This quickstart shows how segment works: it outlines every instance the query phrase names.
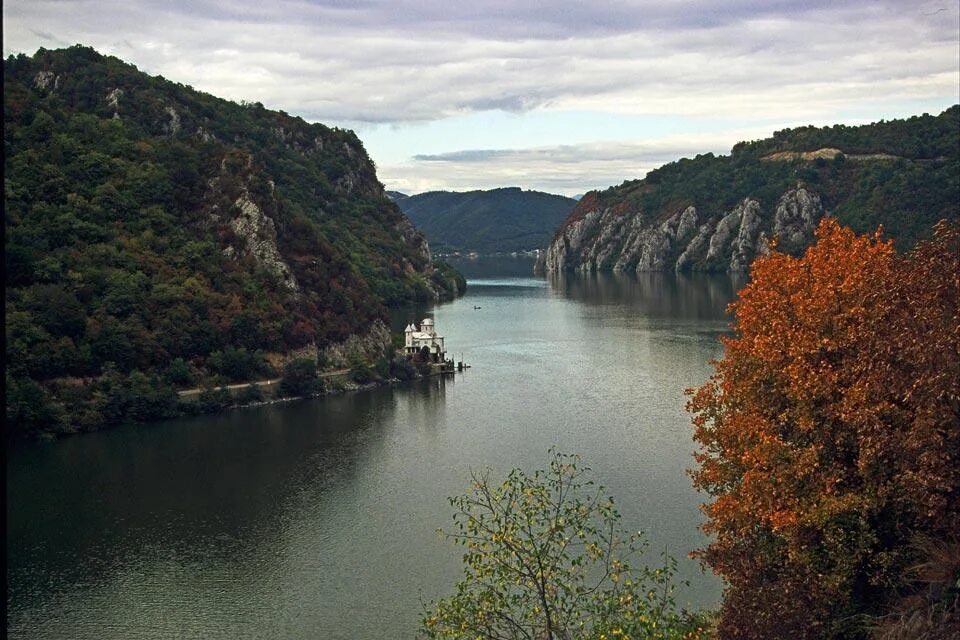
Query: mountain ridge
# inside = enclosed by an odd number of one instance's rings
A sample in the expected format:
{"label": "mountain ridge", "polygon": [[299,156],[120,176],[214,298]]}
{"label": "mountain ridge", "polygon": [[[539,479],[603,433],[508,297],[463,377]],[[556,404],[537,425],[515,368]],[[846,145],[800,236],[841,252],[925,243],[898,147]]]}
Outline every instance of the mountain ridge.
{"label": "mountain ridge", "polygon": [[737,143],[729,156],[700,155],[675,161],[650,172],[645,178],[586,194],[553,236],[537,263],[536,272],[591,271],[635,272],[668,270],[689,271],[744,271],[777,235],[780,249],[797,254],[813,240],[813,230],[821,217],[831,215],[860,233],[873,232],[880,224],[900,248],[907,248],[930,232],[934,223],[941,218],[958,219],[960,209],[960,105],[955,105],[936,116],[927,115],[857,126],[803,127],[776,132],[767,139]]}
{"label": "mountain ridge", "polygon": [[403,197],[397,200],[398,206],[437,247],[446,251],[475,251],[481,253],[494,253],[532,250],[542,246],[577,202],[567,197],[518,187],[500,187],[492,189],[461,192],[451,191],[434,191]]}

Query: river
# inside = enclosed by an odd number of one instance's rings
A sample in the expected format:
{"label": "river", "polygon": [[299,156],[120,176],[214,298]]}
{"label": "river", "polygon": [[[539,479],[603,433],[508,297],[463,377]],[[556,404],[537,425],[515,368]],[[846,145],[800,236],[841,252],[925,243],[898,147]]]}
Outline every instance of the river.
{"label": "river", "polygon": [[[681,559],[681,573],[692,585],[681,591],[681,602],[696,607],[716,605],[722,585],[685,555],[704,542],[697,496],[686,474],[694,447],[682,389],[704,382],[728,322],[724,310],[738,284],[723,276],[576,276],[554,281],[533,278],[528,260],[458,262],[469,279],[466,297],[428,310],[452,353],[473,367],[461,374],[328,398],[231,411],[222,415],[131,426],[45,444],[16,447],[7,451],[7,625],[11,638],[413,638],[424,602],[449,594],[461,573],[459,549],[437,537],[436,528],[451,524],[448,497],[467,489],[470,468],[490,467],[503,473],[516,466],[530,470],[547,465],[549,448],[579,453],[618,502],[625,528],[645,530],[655,553],[663,549]],[[400,328],[412,318],[397,313]]]}

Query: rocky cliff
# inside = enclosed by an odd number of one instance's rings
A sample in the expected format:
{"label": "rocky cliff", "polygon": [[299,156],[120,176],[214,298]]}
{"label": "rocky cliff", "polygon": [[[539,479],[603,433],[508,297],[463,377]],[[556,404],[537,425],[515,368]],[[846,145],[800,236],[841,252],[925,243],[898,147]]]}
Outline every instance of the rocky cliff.
{"label": "rocky cliff", "polygon": [[[756,256],[768,250],[770,239],[777,237],[779,250],[797,253],[813,241],[813,231],[822,216],[833,215],[862,233],[875,230],[879,224],[904,248],[927,233],[937,219],[960,216],[957,176],[960,172],[956,142],[960,134],[960,107],[953,107],[942,114],[856,127],[805,128],[776,133],[773,139],[738,144],[730,156],[703,155],[668,164],[640,180],[585,195],[551,240],[536,267],[538,272],[589,271],[637,272],[670,270],[744,272]],[[823,145],[813,151],[801,151],[790,147],[814,142]]]}
{"label": "rocky cliff", "polygon": [[777,201],[772,212],[764,212],[756,199],[747,197],[721,216],[701,221],[694,206],[685,206],[658,224],[644,224],[643,216],[623,215],[612,208],[588,210],[581,219],[565,225],[543,253],[538,270],[552,272],[571,270],[586,271],[640,272],[672,270],[745,271],[754,257],[768,250],[768,239],[775,236],[781,239],[780,247],[794,249],[803,248],[812,239],[815,226],[824,213],[820,197],[801,183],[789,189]]}

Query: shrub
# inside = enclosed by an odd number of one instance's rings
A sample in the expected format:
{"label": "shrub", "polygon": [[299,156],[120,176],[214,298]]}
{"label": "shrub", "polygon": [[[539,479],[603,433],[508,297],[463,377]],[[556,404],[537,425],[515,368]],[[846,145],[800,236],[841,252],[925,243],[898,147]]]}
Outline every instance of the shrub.
{"label": "shrub", "polygon": [[193,407],[192,412],[199,413],[213,413],[224,409],[233,405],[233,399],[228,390],[224,387],[217,387],[213,388],[206,388],[201,391]]}
{"label": "shrub", "polygon": [[268,375],[272,372],[260,351],[252,352],[243,347],[236,348],[228,345],[223,351],[216,351],[210,354],[208,361],[210,368],[215,372],[234,382],[240,382],[254,379],[263,375]]}
{"label": "shrub", "polygon": [[417,370],[408,358],[399,355],[390,362],[390,376],[404,381],[412,379],[417,376]]}
{"label": "shrub", "polygon": [[366,384],[375,381],[377,378],[373,370],[368,366],[364,364],[356,365],[351,369],[350,376],[351,380],[358,384]]}
{"label": "shrub", "polygon": [[308,358],[301,358],[291,361],[285,365],[282,377],[279,386],[279,391],[285,396],[308,396],[318,393],[322,388],[314,359]]}
{"label": "shrub", "polygon": [[626,534],[620,531],[620,514],[601,486],[596,486],[577,456],[553,454],[549,468],[530,475],[515,468],[500,484],[492,481],[488,472],[473,472],[471,493],[449,499],[455,510],[453,532],[445,535],[464,548],[464,576],[452,597],[430,604],[421,625],[429,638],[459,639],[540,638],[680,638],[691,629],[690,620],[677,610],[674,599],[676,561],[664,554],[662,566],[655,569],[633,563],[648,547],[639,534]]}
{"label": "shrub", "polygon": [[184,387],[190,386],[194,383],[194,379],[187,364],[182,357],[178,357],[171,362],[164,374],[164,378],[168,383],[179,386]]}
{"label": "shrub", "polygon": [[259,385],[251,384],[241,389],[236,398],[237,402],[243,404],[249,404],[257,402],[262,402],[264,398],[263,393]]}

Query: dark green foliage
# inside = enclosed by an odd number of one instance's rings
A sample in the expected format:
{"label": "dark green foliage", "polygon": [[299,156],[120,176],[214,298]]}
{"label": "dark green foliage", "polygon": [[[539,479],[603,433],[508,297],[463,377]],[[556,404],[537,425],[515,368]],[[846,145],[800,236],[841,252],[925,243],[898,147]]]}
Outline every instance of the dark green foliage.
{"label": "dark green foliage", "polygon": [[460,296],[466,292],[467,285],[466,278],[445,261],[435,261],[433,274],[431,275],[431,279],[441,291],[450,292],[449,297]]}
{"label": "dark green foliage", "polygon": [[960,113],[960,106],[955,105],[936,118],[927,114],[899,120],[883,121],[864,126],[837,125],[826,127],[808,126],[776,131],[771,138],[758,141],[738,143],[733,150],[734,156],[745,155],[761,156],[780,151],[805,151],[828,147],[838,148],[847,154],[886,153],[912,159],[932,159],[940,157],[956,157],[960,141],[957,137],[956,121]]}
{"label": "dark green foliage", "polygon": [[255,384],[251,384],[240,390],[236,397],[237,404],[249,404],[263,401],[264,399],[263,393],[260,387]]}
{"label": "dark green foliage", "polygon": [[485,253],[522,251],[534,249],[545,245],[553,232],[576,205],[576,201],[567,197],[512,187],[462,193],[439,191],[394,199],[402,210],[438,249],[475,251]]}
{"label": "dark green foliage", "polygon": [[384,355],[376,360],[373,367],[373,372],[378,379],[385,379],[390,377],[390,369],[391,361],[388,356]]}
{"label": "dark green foliage", "polygon": [[403,356],[399,356],[390,361],[390,376],[404,381],[412,379],[417,376],[417,370],[410,360]]}
{"label": "dark green foliage", "polygon": [[319,392],[322,388],[322,383],[318,376],[315,360],[308,358],[300,358],[292,361],[285,365],[279,388],[281,395],[295,397],[312,395]]}
{"label": "dark green foliage", "polygon": [[[47,392],[38,384],[26,377],[15,377],[8,368],[5,375],[6,421],[7,429],[11,430],[15,425],[18,432],[22,434],[35,437],[60,432],[65,424],[65,416],[62,408],[55,404]],[[12,435],[9,430],[8,435]]]}
{"label": "dark green foliage", "polygon": [[177,395],[169,385],[162,384],[156,376],[149,376],[138,371],[134,371],[127,378],[124,389],[126,396],[125,419],[135,421],[144,421],[171,417],[177,414]]}
{"label": "dark green foliage", "polygon": [[350,376],[352,381],[358,384],[367,384],[376,380],[377,376],[372,368],[364,364],[358,364],[351,369]]}
{"label": "dark green foliage", "polygon": [[[385,317],[385,305],[446,296],[451,276],[435,277],[421,237],[384,194],[362,144],[353,132],[314,124],[255,105],[232,103],[144,73],[116,59],[79,46],[10,57],[4,61],[4,187],[7,363],[16,379],[12,389],[20,404],[8,410],[12,435],[92,427],[169,412],[164,402],[106,404],[109,413],[122,404],[118,417],[105,415],[94,393],[106,394],[92,379],[105,376],[110,362],[118,375],[162,376],[166,384],[184,386],[215,373],[235,382],[270,375],[257,351],[283,353],[306,346],[333,344]],[[252,242],[238,230],[245,211],[254,211],[260,243],[273,241],[286,272],[251,251]],[[44,399],[59,410],[44,411]]]}
{"label": "dark green foliage", "polygon": [[190,403],[190,412],[197,414],[214,413],[234,405],[234,400],[229,391],[224,387],[204,388],[195,402]]}
{"label": "dark green foliage", "polygon": [[172,361],[163,376],[167,382],[176,386],[185,387],[192,385],[195,382],[193,376],[187,364],[183,359],[178,357]]}
{"label": "dark green foliage", "polygon": [[356,353],[350,360],[350,379],[357,384],[366,384],[376,380],[377,376],[373,368],[369,366],[365,359]]}
{"label": "dark green foliage", "polygon": [[44,437],[59,434],[94,430],[127,422],[155,420],[173,417],[180,413],[174,388],[155,374],[148,374],[135,370],[126,375],[111,364],[107,364],[103,375],[93,380],[68,379],[44,386],[28,378],[17,375],[8,369],[6,383],[8,437]]}
{"label": "dark green foliage", "polygon": [[261,352],[250,352],[244,347],[235,348],[228,345],[223,351],[216,351],[210,354],[208,364],[213,371],[235,382],[253,379],[268,376],[274,373],[267,364]]}

